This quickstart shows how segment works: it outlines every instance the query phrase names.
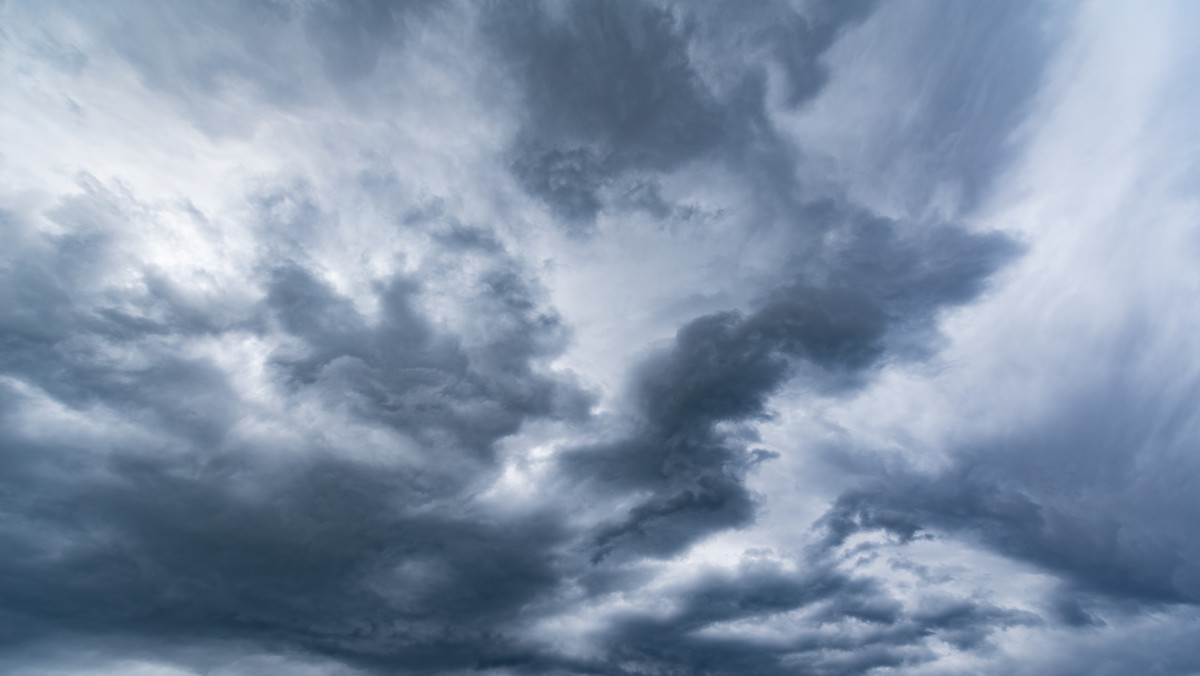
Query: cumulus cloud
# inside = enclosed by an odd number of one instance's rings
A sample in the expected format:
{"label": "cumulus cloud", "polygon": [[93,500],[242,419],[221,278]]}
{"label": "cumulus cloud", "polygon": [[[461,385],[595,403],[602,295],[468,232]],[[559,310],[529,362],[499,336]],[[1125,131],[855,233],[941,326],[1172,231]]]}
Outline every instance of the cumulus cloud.
{"label": "cumulus cloud", "polygon": [[1197,431],[1195,176],[1195,10],[1182,4],[967,7],[959,4],[578,2],[424,3],[263,1],[215,5],[4,3],[0,64],[9,92],[0,111],[0,225],[0,664],[7,673],[288,673],[707,674],[1193,673],[1200,581],[1194,442]]}

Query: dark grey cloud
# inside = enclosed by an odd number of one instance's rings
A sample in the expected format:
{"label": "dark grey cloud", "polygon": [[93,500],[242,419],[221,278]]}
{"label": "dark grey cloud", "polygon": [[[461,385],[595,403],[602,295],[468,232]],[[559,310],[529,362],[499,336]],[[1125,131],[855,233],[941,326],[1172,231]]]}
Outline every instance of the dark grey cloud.
{"label": "dark grey cloud", "polygon": [[[1053,601],[1061,621],[1082,626],[1103,625],[1103,618],[1088,608],[1119,606],[1125,608],[1194,605],[1200,597],[1195,553],[1200,545],[1186,516],[1198,509],[1193,493],[1183,487],[1197,471],[1183,450],[1191,448],[1196,423],[1189,413],[1196,398],[1195,387],[1142,389],[1128,385],[1136,377],[1123,367],[1094,365],[1089,355],[1088,368],[1095,372],[1085,391],[1072,391],[1047,406],[1054,412],[1035,421],[958,447],[953,464],[935,472],[899,468],[883,473],[868,461],[861,485],[843,493],[823,519],[829,543],[839,543],[858,531],[886,531],[905,541],[915,536],[964,538],[997,553],[1053,574],[1060,581],[1062,597]],[[1112,347],[1119,356],[1112,363],[1128,364],[1138,343],[1121,341]],[[1132,334],[1146,336],[1143,329],[1131,328]]]}
{"label": "dark grey cloud", "polygon": [[499,50],[512,62],[519,75],[530,112],[514,148],[513,170],[526,189],[576,228],[591,224],[603,206],[600,191],[628,169],[666,170],[715,146],[724,134],[720,104],[708,93],[688,62],[686,30],[668,9],[637,3],[586,2],[563,5],[560,12],[547,12],[535,3],[497,5],[493,22]]}
{"label": "dark grey cloud", "polygon": [[[231,306],[212,312],[188,302],[178,290],[148,270],[141,291],[124,296],[94,289],[105,270],[120,261],[111,233],[130,215],[128,198],[105,188],[88,175],[81,178],[82,193],[66,198],[45,215],[72,231],[57,237],[32,237],[14,243],[15,254],[2,272],[8,297],[0,318],[4,328],[2,364],[6,373],[19,378],[72,408],[104,405],[132,411],[199,443],[216,443],[237,416],[223,377],[207,361],[174,352],[160,344],[174,335],[201,334],[243,329],[254,320]],[[121,367],[119,351],[128,347],[147,351],[146,358]],[[27,216],[11,213],[8,217],[16,221]]]}
{"label": "dark grey cloud", "polygon": [[497,439],[513,434],[527,417],[584,414],[588,398],[568,385],[534,372],[530,360],[552,354],[559,325],[555,316],[539,314],[524,284],[513,271],[499,270],[484,278],[480,299],[513,324],[509,331],[497,326],[485,348],[470,356],[452,337],[440,336],[411,305],[416,288],[411,280],[395,279],[379,290],[382,315],[375,326],[369,326],[345,299],[294,264],[271,271],[267,299],[270,312],[286,332],[302,341],[306,349],[295,355],[281,355],[275,359],[293,385],[314,387],[333,400],[350,401],[358,413],[415,434],[432,434],[421,441],[436,445],[439,438],[453,437],[455,447],[486,453]]}
{"label": "dark grey cloud", "polygon": [[265,466],[238,454],[135,457],[117,454],[106,461],[78,460],[88,448],[38,448],[10,435],[6,440],[9,458],[4,480],[6,506],[25,515],[5,536],[5,642],[9,644],[64,632],[135,635],[168,641],[214,638],[258,641],[265,645],[292,646],[344,657],[354,663],[400,665],[409,670],[432,671],[468,667],[522,652],[502,630],[519,609],[554,586],[556,575],[550,547],[561,538],[561,528],[550,515],[511,522],[485,516],[431,514],[429,487],[399,473],[322,458]]}
{"label": "dark grey cloud", "polygon": [[668,9],[647,4],[586,2],[564,5],[550,13],[533,3],[496,6],[497,40],[525,79],[530,111],[529,130],[547,141],[597,145],[618,164],[630,163],[663,168],[700,152],[715,140],[719,130],[716,106],[689,64],[685,29]]}
{"label": "dark grey cloud", "polygon": [[[951,534],[968,537],[999,553],[1056,573],[1073,593],[1151,604],[1194,604],[1197,600],[1197,572],[1192,553],[1197,545],[1187,526],[1152,516],[1156,511],[1187,512],[1196,508],[1191,498],[1172,490],[1143,492],[1138,484],[1151,478],[1135,474],[1115,481],[1094,477],[1080,482],[1079,472],[1097,473],[1119,471],[1118,465],[1101,459],[1088,441],[1112,445],[1138,441],[1109,438],[1099,441],[1107,424],[1088,414],[1085,419],[1071,422],[1093,429],[1076,429],[1074,438],[1005,440],[1004,447],[971,451],[954,468],[932,475],[893,476],[843,494],[824,519],[830,543],[840,543],[856,532],[882,530],[906,540],[922,534]],[[1064,621],[1087,625],[1097,621],[1073,600],[1064,600],[1060,608]],[[1136,445],[1113,449],[1126,456],[1134,454]],[[1133,509],[1116,503],[1137,502]],[[1029,450],[1013,451],[1022,444]],[[1039,476],[1021,476],[1031,471]]]}
{"label": "dark grey cloud", "polygon": [[[496,323],[486,342],[469,346],[438,331],[414,304],[418,283],[398,276],[378,286],[380,318],[370,323],[342,296],[296,261],[271,265],[264,271],[263,300],[243,307],[190,308],[149,271],[134,291],[95,290],[104,274],[120,263],[120,224],[144,206],[85,177],[81,190],[46,213],[74,231],[69,235],[20,241],[21,254],[5,266],[4,373],[34,391],[4,384],[4,511],[13,517],[4,533],[4,642],[11,645],[67,633],[133,635],[172,641],[195,638],[234,639],[314,650],[362,663],[435,671],[520,658],[524,649],[502,629],[527,604],[555,590],[558,579],[554,551],[567,537],[560,519],[549,513],[507,518],[457,508],[478,480],[492,470],[492,446],[531,418],[584,415],[589,399],[571,383],[536,371],[533,363],[561,350],[560,322],[541,307],[537,292],[495,244],[482,249],[493,265],[483,274],[475,310]],[[310,448],[254,447],[228,437],[249,405],[229,383],[230,374],[207,358],[186,356],[176,341],[194,336],[267,335],[277,331],[298,341],[267,364],[285,391],[315,390],[320,399],[413,436],[434,462],[428,469],[342,460],[328,443],[310,439]],[[22,429],[39,391],[81,417],[102,411],[145,432],[133,448],[115,430],[99,428],[92,437],[74,431],[51,443]],[[296,212],[299,219],[320,219],[320,211],[311,205]],[[459,243],[467,230],[452,227],[448,241]]]}
{"label": "dark grey cloud", "polygon": [[[985,646],[992,632],[1014,626],[1037,626],[1041,619],[1029,613],[965,599],[935,600],[916,608],[907,608],[873,579],[848,576],[820,559],[805,560],[802,573],[791,572],[769,561],[746,559],[735,572],[704,576],[688,587],[681,606],[667,616],[628,616],[604,639],[623,663],[631,665],[628,672],[731,674],[741,673],[834,675],[868,673],[871,669],[919,664],[931,657],[923,641],[932,638],[968,650]],[[791,637],[781,638],[767,631],[738,640],[704,634],[707,628],[738,622],[763,627],[775,625],[803,627]],[[856,628],[852,631],[829,632],[829,627]]]}
{"label": "dark grey cloud", "polygon": [[597,560],[621,548],[659,556],[674,554],[703,535],[748,523],[753,517],[755,499],[745,484],[746,472],[772,453],[751,447],[755,440],[719,428],[770,418],[769,398],[796,375],[815,391],[833,393],[855,389],[869,379],[870,370],[886,358],[912,358],[935,333],[932,322],[943,308],[967,302],[983,289],[983,280],[1017,250],[1014,244],[999,235],[973,235],[952,227],[923,228],[917,239],[900,235],[901,224],[877,218],[849,218],[824,204],[808,208],[808,216],[822,227],[843,231],[837,246],[823,253],[811,281],[802,279],[769,293],[752,314],[722,313],[697,318],[680,329],[670,349],[647,360],[636,373],[631,400],[636,409],[633,435],[618,441],[574,451],[564,459],[568,472],[605,490],[650,491],[653,496],[641,501],[622,519],[603,528],[596,536]]}
{"label": "dark grey cloud", "polygon": [[610,187],[622,185],[633,172],[666,172],[702,157],[735,163],[771,164],[771,159],[747,158],[747,137],[763,136],[761,64],[743,67],[729,91],[705,81],[692,58],[696,51],[716,59],[728,58],[728,50],[763,42],[789,75],[790,99],[795,104],[816,94],[825,76],[819,58],[840,31],[866,14],[871,2],[819,4],[808,17],[774,2],[751,12],[727,6],[682,7],[630,2],[581,2],[557,6],[553,12],[533,3],[497,5],[489,24],[501,53],[511,62],[523,87],[528,114],[514,144],[512,165],[515,175],[530,194],[542,200],[574,230],[585,232],[608,202],[619,208],[642,208],[661,216],[662,205],[609,198]]}

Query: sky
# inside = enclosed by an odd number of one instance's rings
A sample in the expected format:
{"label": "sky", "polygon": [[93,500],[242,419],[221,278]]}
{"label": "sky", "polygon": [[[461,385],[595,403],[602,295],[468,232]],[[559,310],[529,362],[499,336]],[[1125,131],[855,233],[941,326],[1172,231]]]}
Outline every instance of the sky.
{"label": "sky", "polygon": [[0,0],[0,672],[15,676],[482,675],[928,676],[973,674],[1200,675],[1200,40],[1200,3],[1180,2],[821,2],[222,0],[212,2]]}

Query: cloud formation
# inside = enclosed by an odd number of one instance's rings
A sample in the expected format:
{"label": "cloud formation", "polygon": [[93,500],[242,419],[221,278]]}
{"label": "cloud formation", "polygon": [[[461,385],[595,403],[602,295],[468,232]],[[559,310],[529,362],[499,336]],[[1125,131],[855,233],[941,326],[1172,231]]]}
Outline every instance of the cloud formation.
{"label": "cloud formation", "polygon": [[1183,3],[966,6],[960,4],[575,2],[466,3],[270,2],[210,5],[5,3],[0,65],[10,93],[0,108],[0,218],[6,242],[0,262],[0,666],[7,673],[720,674],[1196,673],[1200,593],[1197,413],[1195,181],[1195,10]]}

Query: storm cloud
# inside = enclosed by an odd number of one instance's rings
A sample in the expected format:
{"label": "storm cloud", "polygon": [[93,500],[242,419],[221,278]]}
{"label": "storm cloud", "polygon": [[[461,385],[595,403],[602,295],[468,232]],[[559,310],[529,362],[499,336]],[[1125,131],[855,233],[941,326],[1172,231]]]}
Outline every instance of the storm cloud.
{"label": "storm cloud", "polygon": [[0,6],[0,230],[0,671],[16,674],[812,674],[1191,674],[1200,670],[1200,538],[1196,533],[1200,394],[1196,172],[1196,8],[1176,2],[970,5],[947,2],[267,2],[209,4],[8,2]]}

